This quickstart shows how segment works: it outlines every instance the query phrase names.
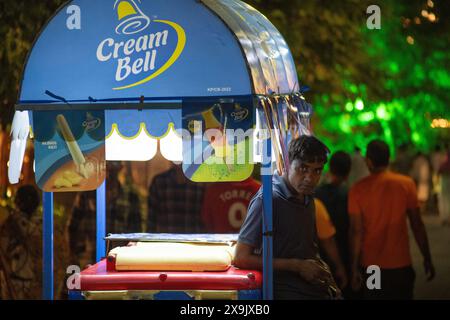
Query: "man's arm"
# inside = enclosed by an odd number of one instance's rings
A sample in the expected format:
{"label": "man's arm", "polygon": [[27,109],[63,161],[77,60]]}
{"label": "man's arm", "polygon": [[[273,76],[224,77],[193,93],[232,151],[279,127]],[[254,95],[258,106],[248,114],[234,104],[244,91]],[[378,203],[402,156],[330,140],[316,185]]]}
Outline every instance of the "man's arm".
{"label": "man's arm", "polygon": [[[329,274],[314,260],[289,259],[273,258],[273,270],[288,271],[297,273],[308,282],[318,285],[327,285]],[[234,264],[236,266],[243,269],[247,269],[262,270],[263,266],[262,257],[254,254],[253,255],[254,247],[252,246],[238,241],[235,253]]]}
{"label": "man's arm", "polygon": [[345,288],[348,284],[348,280],[346,271],[341,259],[337,245],[334,236],[324,239],[319,239],[320,245],[329,259],[333,265],[335,271],[335,275],[338,281],[338,283],[341,289]]}
{"label": "man's arm", "polygon": [[427,281],[432,280],[435,276],[435,270],[433,265],[431,256],[430,252],[428,239],[425,227],[420,214],[419,207],[414,209],[408,209],[407,214],[413,234],[414,234],[415,240],[422,254],[424,261],[425,272],[427,276]]}
{"label": "man's arm", "polygon": [[354,290],[358,290],[361,285],[361,276],[359,268],[360,266],[360,260],[362,237],[362,219],[361,215],[350,214],[350,218],[349,241],[350,245],[351,267],[352,280],[351,285]]}

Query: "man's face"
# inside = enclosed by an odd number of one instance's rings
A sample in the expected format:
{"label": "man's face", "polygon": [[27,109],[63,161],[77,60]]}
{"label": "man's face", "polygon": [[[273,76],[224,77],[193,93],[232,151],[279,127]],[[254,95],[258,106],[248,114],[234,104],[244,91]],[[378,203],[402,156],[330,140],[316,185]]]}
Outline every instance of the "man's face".
{"label": "man's face", "polygon": [[289,172],[288,179],[290,184],[295,190],[298,194],[303,195],[310,195],[312,194],[320,179],[322,171],[324,166],[324,162],[303,162],[299,160],[294,160],[291,164]]}

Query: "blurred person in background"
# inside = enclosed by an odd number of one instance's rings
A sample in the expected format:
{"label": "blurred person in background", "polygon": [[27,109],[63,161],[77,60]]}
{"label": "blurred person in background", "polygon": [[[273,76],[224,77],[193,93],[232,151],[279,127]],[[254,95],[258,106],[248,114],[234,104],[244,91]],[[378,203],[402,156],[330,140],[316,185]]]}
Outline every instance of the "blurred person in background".
{"label": "blurred person in background", "polygon": [[348,283],[348,279],[347,272],[343,263],[339,249],[336,240],[336,229],[331,220],[325,205],[318,199],[314,198],[316,217],[316,226],[320,249],[320,255],[331,268],[331,270],[341,290],[347,287]]}
{"label": "blurred person in background", "polygon": [[202,218],[202,208],[206,184],[194,182],[185,177],[181,165],[176,164],[172,164],[172,167],[167,171],[155,176],[149,188],[148,199],[147,226],[146,232],[159,233],[201,233],[205,232],[205,227]]}
{"label": "blurred person in background", "polygon": [[[34,185],[21,185],[14,196],[14,207],[0,207],[0,287],[1,299],[41,299],[42,295],[42,207],[40,207],[40,194]],[[55,208],[54,221],[54,229],[55,257],[54,264],[55,268],[55,298],[59,299],[65,296],[65,273],[68,262],[69,249],[66,228],[63,217],[63,212]]]}
{"label": "blurred person in background", "polygon": [[410,155],[409,148],[408,144],[401,144],[398,148],[396,153],[396,157],[394,161],[392,162],[391,166],[391,170],[400,174],[405,175],[409,175],[410,173],[412,161],[412,157]]}
{"label": "blurred person in background", "polygon": [[[330,178],[329,182],[321,185],[316,189],[315,196],[323,202],[329,214],[331,220],[336,229],[336,234],[335,236],[339,252],[342,259],[347,277],[350,278],[350,268],[349,245],[348,237],[349,233],[348,199],[348,190],[346,184],[353,164],[349,154],[342,151],[337,151],[330,158],[329,174]],[[352,291],[351,286],[349,286],[342,291],[345,299],[356,299],[360,298],[360,294]]]}
{"label": "blurred person in background", "polygon": [[356,147],[352,156],[351,157],[351,168],[349,173],[348,174],[348,182],[349,186],[351,186],[356,182],[361,179],[369,175],[369,171],[366,164],[364,157],[361,154],[361,149],[358,147]]}
{"label": "blurred person in background", "polygon": [[[413,299],[415,272],[413,268],[409,244],[407,221],[409,221],[414,237],[423,257],[423,263],[428,282],[434,278],[435,272],[430,252],[427,233],[421,217],[417,196],[416,185],[410,177],[394,173],[388,170],[390,153],[388,145],[380,140],[374,140],[368,144],[366,157],[368,166],[371,174],[358,182],[349,191],[348,210],[350,219],[352,286],[355,290],[362,287],[364,299]],[[371,264],[380,267],[381,289],[371,290],[365,285],[369,276],[365,271]]]}
{"label": "blurred person in background", "polygon": [[447,158],[446,150],[442,149],[440,145],[436,145],[435,149],[431,155],[432,181],[432,191],[433,201],[436,205],[436,209],[439,216],[441,216],[440,207],[439,202],[440,204],[440,200],[442,193],[441,179],[440,168],[445,162]]}
{"label": "blurred person in background", "polygon": [[447,146],[447,156],[445,162],[440,166],[439,170],[441,185],[441,189],[439,201],[440,220],[443,225],[450,226],[450,148]]}
{"label": "blurred person in background", "polygon": [[430,192],[431,172],[430,164],[427,157],[423,153],[419,151],[416,155],[413,161],[411,170],[409,174],[416,184],[417,190],[417,194],[421,210],[421,212],[424,212],[426,204],[429,198]]}
{"label": "blurred person in background", "polygon": [[247,209],[251,199],[254,196],[261,186],[259,182],[251,177],[241,182],[230,182],[212,183],[207,186],[204,197],[202,211],[202,218],[207,232],[212,233],[239,233],[240,228],[247,214]]}

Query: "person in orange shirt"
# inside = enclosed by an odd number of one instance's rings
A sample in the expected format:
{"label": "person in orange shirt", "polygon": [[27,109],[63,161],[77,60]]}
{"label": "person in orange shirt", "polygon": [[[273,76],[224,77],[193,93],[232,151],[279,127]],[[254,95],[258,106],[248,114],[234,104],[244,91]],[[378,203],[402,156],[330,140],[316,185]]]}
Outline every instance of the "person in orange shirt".
{"label": "person in orange shirt", "polygon": [[335,237],[336,229],[331,220],[325,205],[318,199],[314,197],[316,220],[316,224],[317,234],[321,251],[321,255],[332,268],[332,272],[338,283],[340,289],[346,288],[348,281],[347,274],[339,252]]}
{"label": "person in orange shirt", "polygon": [[350,219],[351,262],[352,276],[351,283],[354,290],[358,290],[363,283],[367,285],[367,279],[370,275],[366,274],[367,267],[374,265],[380,267],[381,283],[381,288],[371,289],[363,285],[364,299],[412,299],[413,295],[415,275],[410,254],[407,221],[408,219],[417,244],[424,258],[424,266],[428,281],[434,278],[435,272],[430,253],[427,235],[419,210],[416,188],[413,180],[406,176],[390,172],[388,168],[389,160],[389,146],[384,142],[377,139],[368,144],[366,156],[367,165],[371,174],[357,182],[350,190],[348,208]]}

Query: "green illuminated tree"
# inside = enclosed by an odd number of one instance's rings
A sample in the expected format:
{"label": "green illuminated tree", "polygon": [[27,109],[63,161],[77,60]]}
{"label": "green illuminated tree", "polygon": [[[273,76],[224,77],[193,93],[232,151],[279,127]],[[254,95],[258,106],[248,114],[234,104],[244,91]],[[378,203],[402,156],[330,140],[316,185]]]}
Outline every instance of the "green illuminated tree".
{"label": "green illuminated tree", "polygon": [[[449,56],[446,52],[449,42],[449,7],[444,1],[416,0],[405,2],[390,0],[376,2],[356,1],[274,1],[254,0],[253,4],[270,18],[284,35],[293,53],[301,81],[314,89],[307,97],[314,102],[316,115],[313,120],[315,132],[334,149],[352,150],[355,145],[364,148],[368,141],[374,138],[382,138],[390,144],[392,151],[400,144],[411,143],[421,150],[429,150],[437,139],[437,130],[430,127],[432,118],[450,118],[449,79]],[[366,26],[366,9],[369,4],[378,4],[381,9],[381,30],[369,30]]]}

